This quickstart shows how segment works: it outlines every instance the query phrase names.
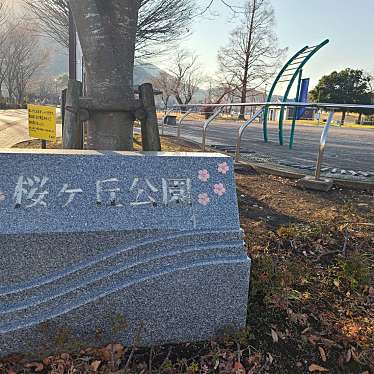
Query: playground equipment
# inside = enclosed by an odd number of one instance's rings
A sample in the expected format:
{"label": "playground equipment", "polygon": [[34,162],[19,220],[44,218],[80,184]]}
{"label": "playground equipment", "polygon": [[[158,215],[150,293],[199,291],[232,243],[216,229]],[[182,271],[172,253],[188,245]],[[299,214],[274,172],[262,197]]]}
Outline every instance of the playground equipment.
{"label": "playground equipment", "polygon": [[[282,101],[287,103],[292,88],[297,78],[298,80],[296,102],[299,100],[303,71],[303,69],[310,59],[329,42],[328,38],[318,45],[310,47],[306,46],[296,53],[285,65],[281,70],[275,80],[268,94],[267,102],[272,102],[275,90],[280,83],[288,83],[287,88],[283,97]],[[283,105],[280,110],[279,121],[279,141],[280,145],[284,145],[284,135],[283,128],[284,122],[285,108]],[[263,129],[264,141],[268,143],[268,126],[269,106],[266,106],[264,110]],[[289,147],[292,148],[294,139],[297,115],[297,111],[295,109],[292,123]]]}

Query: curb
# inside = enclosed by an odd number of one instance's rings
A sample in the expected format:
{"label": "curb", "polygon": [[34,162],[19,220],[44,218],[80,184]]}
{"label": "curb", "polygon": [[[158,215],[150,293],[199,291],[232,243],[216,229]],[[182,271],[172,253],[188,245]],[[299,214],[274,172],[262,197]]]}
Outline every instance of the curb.
{"label": "curb", "polygon": [[[283,167],[278,167],[273,164],[267,164],[249,163],[240,161],[239,164],[243,166],[248,166],[254,169],[258,172],[266,174],[274,175],[287,178],[296,180],[301,179],[309,175],[310,174],[305,174],[296,172],[282,168]],[[332,178],[335,186],[353,189],[363,190],[368,189],[374,189],[374,182],[367,182],[359,181],[347,180]]]}

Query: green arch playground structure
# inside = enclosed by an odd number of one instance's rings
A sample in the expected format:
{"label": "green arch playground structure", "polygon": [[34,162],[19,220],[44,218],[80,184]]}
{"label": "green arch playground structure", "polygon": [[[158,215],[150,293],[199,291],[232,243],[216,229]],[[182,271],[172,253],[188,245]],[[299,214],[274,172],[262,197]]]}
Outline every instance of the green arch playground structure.
{"label": "green arch playground structure", "polygon": [[[292,88],[297,78],[298,80],[296,100],[298,102],[302,79],[303,69],[312,57],[329,42],[328,38],[318,45],[310,47],[306,46],[296,53],[285,65],[279,73],[274,82],[270,90],[267,98],[267,102],[272,102],[273,96],[277,85],[281,83],[288,83],[282,102],[287,102]],[[284,123],[285,107],[280,108],[279,123],[279,141],[280,145],[284,145],[284,138],[283,127]],[[267,106],[264,110],[263,129],[264,141],[268,143],[268,123],[269,107]],[[289,145],[291,149],[293,145],[296,123],[296,109],[295,112],[292,123],[290,141]]]}

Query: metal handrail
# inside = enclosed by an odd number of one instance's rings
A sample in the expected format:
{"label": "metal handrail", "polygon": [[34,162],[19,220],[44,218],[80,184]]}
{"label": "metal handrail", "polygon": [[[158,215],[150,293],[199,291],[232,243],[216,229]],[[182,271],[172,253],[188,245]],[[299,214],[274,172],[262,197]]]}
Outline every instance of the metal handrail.
{"label": "metal handrail", "polygon": [[192,107],[191,109],[188,110],[181,118],[178,123],[177,135],[178,139],[180,139],[181,133],[181,128],[183,121],[184,120],[194,111]]}
{"label": "metal handrail", "polygon": [[374,110],[374,105],[354,104],[323,103],[303,103],[291,101],[287,102],[258,102],[236,103],[209,104],[197,104],[175,105],[171,111],[176,111],[183,107],[184,108],[199,108],[208,106],[213,108],[230,107],[255,107],[259,106],[280,107],[297,107],[301,108],[324,109],[332,109],[336,111],[340,109],[352,109],[353,112],[358,109],[369,110]]}
{"label": "metal handrail", "polygon": [[214,114],[205,122],[203,127],[202,146],[202,150],[205,151],[206,147],[206,145],[207,131],[210,124],[212,123],[214,119],[220,115],[224,109],[224,106],[220,106],[222,107],[218,107],[218,108]]}
{"label": "metal handrail", "polygon": [[174,112],[175,111],[174,106],[173,108],[168,110],[165,114],[165,115],[162,120],[162,130],[161,132],[163,136],[164,134],[164,129],[166,120],[170,113]]}
{"label": "metal handrail", "polygon": [[254,114],[251,119],[246,122],[240,127],[238,136],[237,141],[236,149],[235,160],[238,162],[240,159],[240,152],[242,136],[243,136],[244,132],[248,126],[252,124],[257,118],[261,116],[264,111],[266,107],[264,106]]}
{"label": "metal handrail", "polygon": [[334,111],[331,111],[328,116],[328,118],[324,127],[324,129],[322,133],[320,142],[319,151],[317,159],[315,177],[316,180],[320,180],[321,175],[321,171],[324,154],[329,132],[334,116]]}
{"label": "metal handrail", "polygon": [[[360,110],[370,110],[374,111],[374,105],[348,104],[324,103],[309,103],[287,102],[271,102],[255,103],[239,103],[217,104],[209,104],[209,107],[217,108],[213,115],[204,123],[202,141],[202,149],[204,152],[206,148],[207,132],[209,126],[217,116],[221,114],[225,107],[261,107],[251,118],[240,127],[238,134],[236,149],[235,160],[240,161],[240,151],[242,138],[244,133],[248,126],[252,124],[267,108],[274,107],[279,107],[283,108],[287,107],[302,108],[324,109],[329,111],[328,117],[321,136],[316,166],[315,179],[320,180],[321,176],[321,172],[325,149],[329,133],[334,116],[335,111],[342,110],[351,110],[355,111]],[[189,104],[183,106],[190,108],[188,111],[188,115],[194,111],[194,108],[206,107],[208,104]],[[180,131],[178,135],[180,136]]]}

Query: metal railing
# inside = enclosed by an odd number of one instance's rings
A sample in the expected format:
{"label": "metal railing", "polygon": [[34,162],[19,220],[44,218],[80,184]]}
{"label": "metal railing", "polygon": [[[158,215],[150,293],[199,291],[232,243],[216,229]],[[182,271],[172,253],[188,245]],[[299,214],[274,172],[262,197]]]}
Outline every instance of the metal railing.
{"label": "metal railing", "polygon": [[165,115],[162,119],[162,129],[161,134],[164,135],[164,131],[165,125],[167,119],[170,114],[176,111],[173,106],[173,108],[170,109],[166,111]]}
{"label": "metal railing", "polygon": [[236,147],[235,160],[238,162],[240,159],[240,155],[241,143],[242,137],[247,127],[254,123],[254,121],[258,118],[263,114],[265,110],[265,106],[263,107],[262,107],[247,121],[240,127],[237,139]]}
{"label": "metal railing", "polygon": [[[334,116],[335,111],[347,111],[370,110],[374,111],[374,105],[343,104],[327,103],[310,103],[288,102],[264,102],[262,103],[243,103],[215,104],[195,104],[183,105],[184,108],[187,108],[187,112],[182,116],[178,123],[177,135],[179,139],[181,135],[181,128],[183,121],[197,109],[202,107],[207,108],[216,109],[213,113],[204,123],[203,128],[201,149],[205,152],[206,148],[207,135],[209,127],[212,123],[223,111],[225,107],[251,107],[256,108],[260,107],[249,120],[242,125],[238,131],[236,146],[235,158],[236,162],[240,161],[241,142],[246,129],[268,109],[274,107],[286,108],[287,107],[300,108],[323,109],[329,112],[328,117],[321,136],[316,164],[315,180],[319,180],[321,176],[321,170],[326,146],[329,133]],[[162,135],[164,131],[165,120],[167,116],[182,106],[177,106],[167,112],[162,122]]]}
{"label": "metal railing", "polygon": [[181,127],[183,123],[183,122],[190,114],[194,112],[194,109],[192,108],[188,110],[181,118],[178,123],[177,134],[178,139],[180,139],[181,135]]}
{"label": "metal railing", "polygon": [[325,148],[327,142],[329,131],[333,120],[334,114],[333,110],[328,114],[328,118],[324,127],[323,133],[322,133],[320,142],[319,151],[317,159],[316,169],[315,178],[316,180],[320,180],[321,175],[321,171],[323,159]]}
{"label": "metal railing", "polygon": [[216,118],[221,114],[224,108],[225,107],[218,107],[217,109],[212,116],[210,116],[208,120],[204,123],[203,127],[202,146],[202,150],[205,151],[206,149],[207,130],[210,125],[214,120]]}

